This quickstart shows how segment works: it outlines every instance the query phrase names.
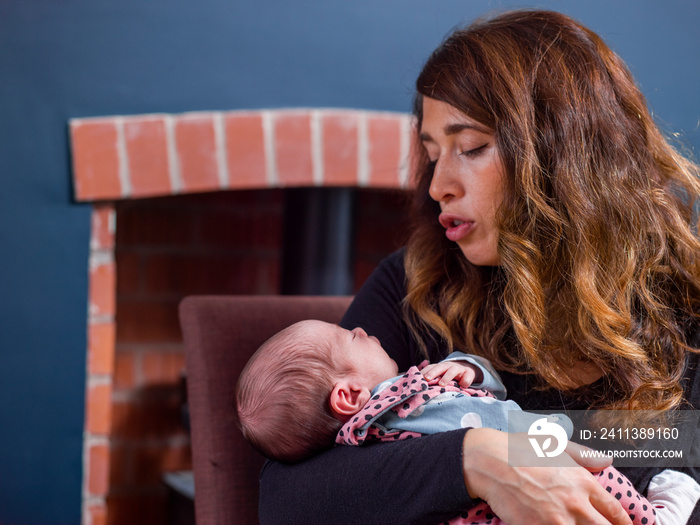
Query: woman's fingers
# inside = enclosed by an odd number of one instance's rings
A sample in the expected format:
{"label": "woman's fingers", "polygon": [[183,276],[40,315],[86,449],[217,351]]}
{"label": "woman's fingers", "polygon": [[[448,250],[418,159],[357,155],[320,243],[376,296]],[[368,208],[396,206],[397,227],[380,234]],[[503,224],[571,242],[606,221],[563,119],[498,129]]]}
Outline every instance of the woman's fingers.
{"label": "woman's fingers", "polygon": [[569,441],[565,450],[566,453],[579,465],[594,473],[603,470],[612,464],[612,458],[604,455],[590,454],[593,450],[582,445]]}
{"label": "woman's fingers", "polygon": [[[532,451],[526,434],[507,434],[491,429],[470,429],[465,436],[463,457],[465,481],[470,496],[485,499],[501,519],[509,525],[534,525],[547,524],[576,525],[628,525],[630,521],[620,503],[602,487],[591,474],[577,464],[571,456],[563,454],[555,458],[547,458],[541,463]],[[508,459],[516,461],[518,465],[510,463]]]}
{"label": "woman's fingers", "polygon": [[[589,500],[594,509],[611,523],[617,525],[628,525],[630,521],[629,517],[618,501],[597,482],[593,486]],[[592,449],[570,441],[564,451],[579,465],[594,473],[604,469],[612,464],[612,460],[609,456],[583,453]]]}
{"label": "woman's fingers", "polygon": [[630,525],[630,518],[618,501],[600,485],[596,482],[597,490],[595,487],[589,501],[596,511],[613,525]]}

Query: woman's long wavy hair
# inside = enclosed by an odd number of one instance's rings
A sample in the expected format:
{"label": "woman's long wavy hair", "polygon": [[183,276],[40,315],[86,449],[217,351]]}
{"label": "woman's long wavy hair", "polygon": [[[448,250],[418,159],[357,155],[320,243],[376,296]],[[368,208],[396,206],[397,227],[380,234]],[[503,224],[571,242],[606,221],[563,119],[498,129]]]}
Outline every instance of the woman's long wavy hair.
{"label": "woman's long wavy hair", "polygon": [[663,136],[650,115],[644,98],[623,61],[594,33],[563,14],[546,11],[512,11],[454,32],[429,58],[418,79],[415,112],[420,130],[423,96],[443,101],[493,130],[504,169],[505,195],[497,215],[499,268],[487,268],[470,265],[456,245],[447,240],[437,218],[440,206],[428,197],[433,168],[421,146],[415,174],[414,224],[405,259],[408,278],[407,315],[422,338],[432,328],[454,349],[470,351],[491,359],[497,368],[518,373],[533,373],[543,381],[540,386],[571,390],[580,385],[567,379],[567,373],[584,364],[595,363],[608,378],[609,389],[593,406],[610,409],[673,409],[682,403],[681,381],[687,352],[692,350],[685,340],[700,311],[700,244],[693,231],[693,206],[700,190],[698,167],[678,153]]}

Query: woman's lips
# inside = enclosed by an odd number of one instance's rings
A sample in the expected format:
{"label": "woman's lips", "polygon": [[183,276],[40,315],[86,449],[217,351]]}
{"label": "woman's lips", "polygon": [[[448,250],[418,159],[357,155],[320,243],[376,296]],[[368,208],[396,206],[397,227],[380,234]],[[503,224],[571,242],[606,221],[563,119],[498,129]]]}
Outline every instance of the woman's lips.
{"label": "woman's lips", "polygon": [[457,242],[467,236],[474,226],[474,222],[454,215],[444,213],[439,216],[439,222],[446,230],[446,236],[450,241]]}

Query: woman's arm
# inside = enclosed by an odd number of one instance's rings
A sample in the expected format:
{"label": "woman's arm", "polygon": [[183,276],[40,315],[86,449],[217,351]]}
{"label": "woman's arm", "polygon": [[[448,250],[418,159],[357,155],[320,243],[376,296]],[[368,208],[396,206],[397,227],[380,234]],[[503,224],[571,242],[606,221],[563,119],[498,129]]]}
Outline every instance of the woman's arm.
{"label": "woman's arm", "polygon": [[[435,524],[455,516],[457,512],[471,505],[466,485],[475,498],[481,496],[508,525],[531,525],[555,523],[605,525],[627,525],[629,519],[620,505],[586,470],[575,465],[570,457],[559,466],[545,467],[513,467],[507,463],[508,446],[505,440],[514,436],[490,429],[472,429],[441,433],[395,443],[382,443],[361,447],[337,447],[303,463],[292,465],[268,462],[261,475],[260,519],[261,524],[308,523]],[[589,465],[594,471],[608,465]]]}
{"label": "woman's arm", "polygon": [[454,516],[458,510],[469,506],[470,500],[463,482],[461,450],[465,430],[459,430],[391,443],[379,443],[360,447],[340,446],[296,465],[268,462],[261,473],[259,518],[262,524],[306,523],[333,524],[337,523],[394,524],[424,523],[434,525]]}

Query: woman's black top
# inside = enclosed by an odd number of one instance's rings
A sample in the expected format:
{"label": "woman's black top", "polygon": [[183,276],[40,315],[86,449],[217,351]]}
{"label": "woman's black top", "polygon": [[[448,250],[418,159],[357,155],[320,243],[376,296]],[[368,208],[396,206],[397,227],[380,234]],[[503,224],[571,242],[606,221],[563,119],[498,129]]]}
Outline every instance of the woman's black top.
{"label": "woman's black top", "polygon": [[[452,517],[461,509],[468,508],[472,501],[465,489],[462,466],[462,443],[466,430],[458,430],[392,443],[371,444],[360,447],[338,446],[307,461],[293,465],[268,461],[261,472],[259,516],[262,525],[292,523],[396,524],[423,523],[434,525]],[[405,370],[424,359],[412,334],[403,320],[401,305],[406,293],[402,249],[382,261],[358,293],[341,322],[342,326],[349,329],[359,326],[378,338],[387,352],[397,363],[400,370]],[[508,398],[514,400],[525,410],[574,410],[587,408],[584,403],[557,390],[533,391],[531,377],[501,372],[501,377],[508,391]],[[696,353],[689,358],[686,374],[686,399],[693,408],[700,406],[700,376],[697,371],[700,360]],[[620,468],[641,492],[645,492],[650,479],[662,468]],[[427,347],[431,363],[446,357],[445,348],[436,342]],[[700,473],[697,468],[681,469],[699,481]],[[697,506],[693,518],[689,523],[700,523],[700,506]],[[697,334],[693,334],[695,347],[700,340]]]}

